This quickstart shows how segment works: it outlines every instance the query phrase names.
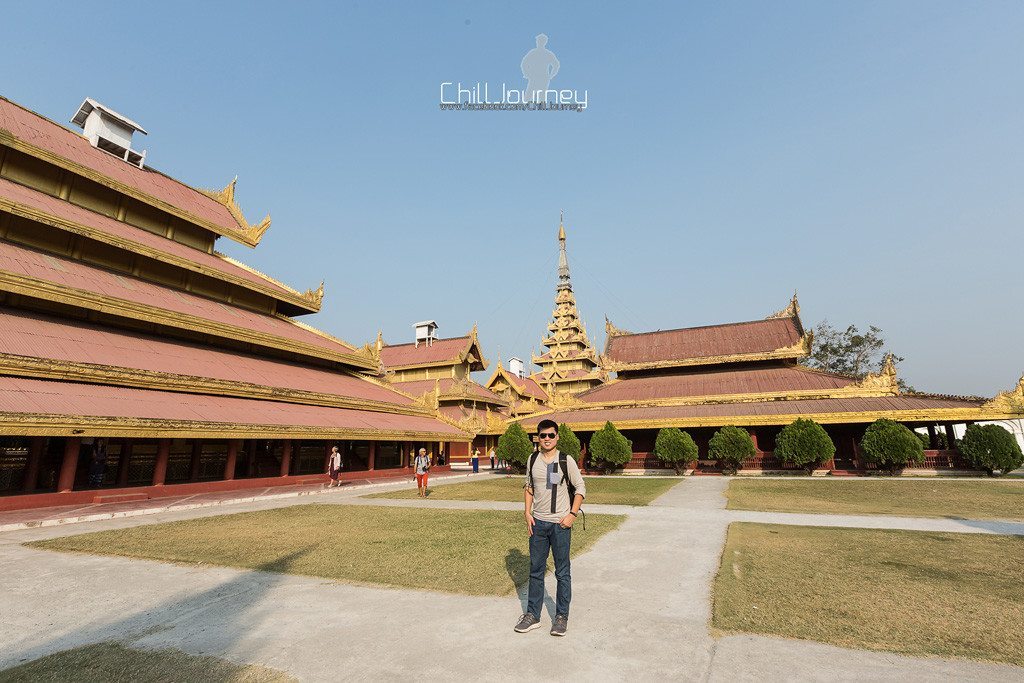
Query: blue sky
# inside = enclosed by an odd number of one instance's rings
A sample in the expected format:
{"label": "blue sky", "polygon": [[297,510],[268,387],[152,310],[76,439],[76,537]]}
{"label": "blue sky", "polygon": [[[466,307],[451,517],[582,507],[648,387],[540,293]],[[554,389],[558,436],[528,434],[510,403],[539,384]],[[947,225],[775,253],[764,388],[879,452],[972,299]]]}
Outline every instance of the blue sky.
{"label": "blue sky", "polygon": [[[381,327],[389,343],[409,341],[414,321],[433,317],[446,337],[463,333],[478,321],[486,355],[527,357],[537,348],[553,307],[558,211],[564,208],[575,291],[590,333],[603,346],[603,315],[635,332],[757,319],[783,306],[798,289],[805,323],[878,324],[903,362],[900,374],[920,390],[989,395],[1012,386],[1024,370],[1021,266],[1024,244],[1024,2],[780,2],[672,3],[593,8],[590,3],[212,3],[13,5],[5,8],[6,35],[0,45],[0,93],[62,123],[88,95],[145,125],[149,164],[193,185],[218,188],[239,175],[238,199],[252,221],[270,211],[274,225],[255,251],[220,239],[219,248],[301,289],[327,281],[323,312],[307,320],[352,342],[370,341]],[[589,107],[585,113],[439,111],[440,82],[524,85],[518,64],[541,31],[562,64],[552,86],[588,90]]]}

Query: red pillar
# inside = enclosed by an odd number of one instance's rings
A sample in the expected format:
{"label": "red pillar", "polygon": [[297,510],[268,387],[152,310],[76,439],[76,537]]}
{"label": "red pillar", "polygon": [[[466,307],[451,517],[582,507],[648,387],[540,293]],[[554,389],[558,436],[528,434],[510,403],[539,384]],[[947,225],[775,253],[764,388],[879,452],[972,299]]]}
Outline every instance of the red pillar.
{"label": "red pillar", "polygon": [[152,483],[153,486],[164,486],[169,458],[170,444],[170,439],[159,439],[158,450],[155,462]]}
{"label": "red pillar", "polygon": [[62,463],[59,471],[57,491],[61,493],[69,492],[73,489],[78,461],[81,441],[81,437],[72,437],[67,439]]}
{"label": "red pillar", "polygon": [[32,437],[30,443],[28,458],[24,475],[22,489],[26,492],[30,492],[36,489],[38,478],[38,474],[45,441],[45,437]]}
{"label": "red pillar", "polygon": [[858,443],[855,435],[851,434],[850,437],[853,467],[857,469],[864,469],[860,459]]}
{"label": "red pillar", "polygon": [[200,473],[202,450],[202,440],[196,440],[193,446],[190,464],[190,475],[189,480],[192,482],[199,481]]}
{"label": "red pillar", "polygon": [[289,475],[292,452],[292,440],[285,440],[283,444],[281,461],[280,466],[280,476],[285,477]]}
{"label": "red pillar", "polygon": [[370,441],[368,451],[368,470],[375,470],[375,459],[377,447],[377,441]]}
{"label": "red pillar", "polygon": [[755,429],[751,428],[747,429],[754,447],[755,451],[759,451],[758,440],[757,434]]}
{"label": "red pillar", "polygon": [[239,447],[239,441],[233,439],[228,441],[227,454],[224,470],[223,477],[224,480],[233,480],[235,475],[236,464]]}
{"label": "red pillar", "polygon": [[126,487],[128,483],[129,469],[130,461],[132,450],[132,442],[128,441],[122,443],[120,457],[118,465],[118,471],[116,483],[117,487]]}

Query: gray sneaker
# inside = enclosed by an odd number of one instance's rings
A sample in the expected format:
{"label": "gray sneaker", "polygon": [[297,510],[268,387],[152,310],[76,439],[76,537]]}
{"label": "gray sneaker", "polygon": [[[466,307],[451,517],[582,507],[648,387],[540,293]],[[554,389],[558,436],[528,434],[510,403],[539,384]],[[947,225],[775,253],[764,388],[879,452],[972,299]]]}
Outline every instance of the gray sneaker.
{"label": "gray sneaker", "polygon": [[531,613],[522,614],[522,617],[514,628],[515,631],[519,633],[524,633],[540,627],[539,619]]}
{"label": "gray sneaker", "polygon": [[556,615],[551,628],[550,635],[555,636],[566,636],[567,622],[568,618],[567,615]]}

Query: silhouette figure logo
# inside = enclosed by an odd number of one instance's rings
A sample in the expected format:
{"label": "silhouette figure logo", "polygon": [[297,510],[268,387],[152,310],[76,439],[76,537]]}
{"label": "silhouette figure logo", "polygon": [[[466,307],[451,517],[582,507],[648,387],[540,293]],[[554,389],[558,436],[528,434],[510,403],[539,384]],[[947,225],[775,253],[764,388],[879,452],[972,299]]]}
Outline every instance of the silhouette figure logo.
{"label": "silhouette figure logo", "polygon": [[536,47],[527,52],[521,63],[521,69],[523,76],[528,82],[525,91],[524,102],[546,101],[546,93],[551,80],[557,75],[560,65],[554,53],[546,48],[548,37],[543,33],[536,36]]}

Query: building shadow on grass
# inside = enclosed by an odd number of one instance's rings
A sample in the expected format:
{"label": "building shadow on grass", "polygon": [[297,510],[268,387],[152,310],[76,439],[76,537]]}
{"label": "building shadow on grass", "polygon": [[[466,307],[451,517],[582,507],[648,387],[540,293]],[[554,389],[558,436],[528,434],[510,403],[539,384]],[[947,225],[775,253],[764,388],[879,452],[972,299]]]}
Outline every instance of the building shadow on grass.
{"label": "building shadow on grass", "polygon": [[[515,587],[520,601],[523,613],[527,611],[530,567],[530,558],[518,548],[509,548],[505,560],[506,570],[510,579]],[[554,619],[556,606],[553,597],[545,591],[544,602],[550,617]]]}
{"label": "building shadow on grass", "polygon": [[[7,668],[51,654],[93,643],[117,641],[132,647],[132,642],[181,628],[182,633],[168,643],[161,643],[155,647],[175,647],[175,643],[187,639],[189,633],[204,632],[203,650],[205,654],[224,653],[251,631],[251,626],[271,617],[275,606],[265,600],[268,593],[283,580],[291,565],[314,549],[317,544],[312,544],[262,564],[250,571],[240,571],[236,577],[211,588],[168,600],[161,604],[146,607],[116,620],[89,624],[41,643],[35,644],[7,657]],[[115,582],[122,578],[112,574],[111,580]]]}
{"label": "building shadow on grass", "polygon": [[945,518],[951,520],[956,521],[970,528],[981,529],[996,534],[1018,536],[1024,536],[1024,523],[1020,522],[993,520],[974,520],[956,516],[947,516]]}

